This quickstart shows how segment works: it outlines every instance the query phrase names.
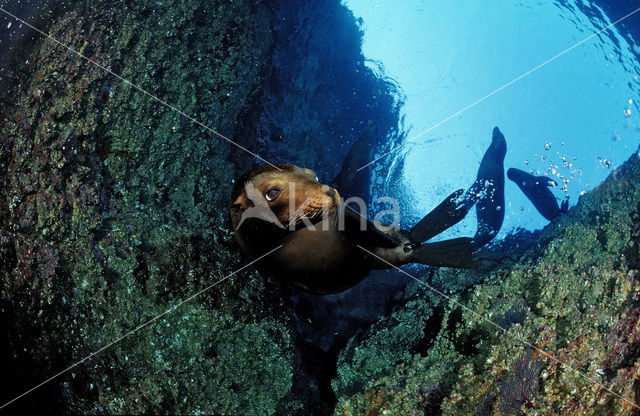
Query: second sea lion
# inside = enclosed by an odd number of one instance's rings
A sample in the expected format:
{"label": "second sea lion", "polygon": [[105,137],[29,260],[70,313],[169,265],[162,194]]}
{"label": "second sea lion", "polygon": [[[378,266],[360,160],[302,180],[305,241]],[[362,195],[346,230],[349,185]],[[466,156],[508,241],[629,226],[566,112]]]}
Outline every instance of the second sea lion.
{"label": "second sea lion", "polygon": [[481,247],[492,240],[496,236],[502,225],[505,213],[504,207],[505,203],[504,190],[504,160],[507,148],[505,137],[496,126],[492,133],[492,142],[484,155],[479,168],[476,180],[465,195],[469,202],[476,203],[477,231],[474,237],[474,241],[477,247]]}
{"label": "second sea lion", "polygon": [[533,204],[540,214],[550,221],[558,217],[559,215],[568,211],[568,200],[565,199],[558,207],[557,200],[549,188],[557,185],[555,181],[545,176],[536,176],[524,171],[514,168],[510,168],[507,173],[508,178],[516,184]]}

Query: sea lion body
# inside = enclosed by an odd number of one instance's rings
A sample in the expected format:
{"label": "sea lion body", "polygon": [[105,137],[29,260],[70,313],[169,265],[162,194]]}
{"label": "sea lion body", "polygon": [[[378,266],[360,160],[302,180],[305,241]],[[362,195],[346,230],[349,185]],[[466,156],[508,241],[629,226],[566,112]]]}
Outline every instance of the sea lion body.
{"label": "sea lion body", "polygon": [[[502,135],[496,127],[492,144],[482,161],[476,183],[465,193],[463,189],[453,192],[410,230],[405,230],[379,223],[373,223],[345,204],[337,190],[319,182],[313,171],[289,164],[265,165],[246,173],[235,183],[230,200],[230,210],[233,228],[240,246],[251,260],[259,259],[255,265],[259,271],[282,282],[315,294],[337,293],[352,287],[366,277],[372,269],[386,269],[414,262],[435,266],[473,268],[479,265],[474,253],[478,248],[493,238],[502,224],[504,200],[504,182],[503,161],[506,148]],[[426,241],[462,220],[474,204],[478,204],[478,218],[479,228],[475,238],[464,237],[430,243]]]}
{"label": "sea lion body", "polygon": [[[368,220],[344,204],[336,190],[318,182],[313,172],[296,166],[280,164],[275,167],[262,166],[247,173],[237,182],[232,191],[230,209],[233,227],[240,246],[251,260],[261,258],[255,265],[260,272],[282,282],[314,294],[327,294],[341,292],[355,285],[367,276],[372,269],[383,269],[400,266],[412,262],[451,267],[472,267],[471,254],[473,250],[470,237],[424,244],[413,238],[411,232]],[[457,199],[450,196],[428,216],[438,222],[443,221],[452,225],[463,218],[467,211],[455,205]],[[426,229],[433,230],[439,228],[427,225]],[[424,234],[419,230],[413,230],[415,235]],[[452,195],[462,194],[461,189]],[[268,256],[260,257],[273,250]],[[455,218],[448,222],[447,218]]]}
{"label": "sea lion body", "polygon": [[478,227],[474,238],[475,244],[479,247],[484,245],[493,239],[501,228],[504,218],[504,206],[505,202],[504,193],[504,160],[507,148],[505,139],[499,128],[495,127],[492,134],[492,143],[484,155],[479,168],[476,181],[467,193],[467,199],[471,202],[476,204],[476,212]]}
{"label": "sea lion body", "polygon": [[260,261],[257,266],[259,270],[288,284],[310,292],[322,294],[341,292],[353,286],[366,277],[370,270],[362,250],[360,250],[348,239],[346,234],[337,231],[336,223],[337,209],[329,217],[315,224],[316,231],[306,227],[285,235],[280,241],[282,247]]}
{"label": "sea lion body", "polygon": [[510,168],[507,172],[507,177],[515,183],[533,204],[540,214],[548,220],[552,221],[560,215],[568,211],[568,201],[565,199],[559,207],[556,198],[548,187],[556,186],[555,181],[545,176],[536,176],[516,168]]}
{"label": "sea lion body", "polygon": [[[385,248],[373,247],[357,232],[352,233],[340,229],[340,215],[344,214],[338,192],[334,189],[319,183],[313,172],[293,165],[276,165],[282,171],[264,166],[251,171],[238,181],[232,193],[231,204],[232,223],[240,246],[252,260],[271,250],[276,250],[255,264],[259,271],[288,284],[313,293],[322,294],[341,292],[354,285],[366,277],[371,269],[381,265],[379,261],[369,255],[357,245],[373,250],[380,255],[385,256]],[[262,196],[273,189],[280,189],[279,195],[272,201],[266,201]],[[389,256],[395,265],[399,261],[393,256]],[[405,254],[401,260],[406,262],[410,256]],[[349,224],[349,230],[353,230],[353,225]]]}

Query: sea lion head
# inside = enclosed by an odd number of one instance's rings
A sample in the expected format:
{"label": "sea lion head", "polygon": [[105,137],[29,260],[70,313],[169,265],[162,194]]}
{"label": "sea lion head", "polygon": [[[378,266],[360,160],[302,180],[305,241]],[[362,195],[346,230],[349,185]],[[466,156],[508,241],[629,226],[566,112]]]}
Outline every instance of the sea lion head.
{"label": "sea lion head", "polygon": [[334,211],[337,207],[340,196],[336,190],[319,182],[316,174],[312,170],[289,164],[278,164],[276,165],[263,165],[244,174],[236,183],[232,191],[230,201],[230,210],[234,231],[238,230],[245,220],[254,218],[274,224],[279,228],[294,230],[302,224],[320,220],[323,216]]}

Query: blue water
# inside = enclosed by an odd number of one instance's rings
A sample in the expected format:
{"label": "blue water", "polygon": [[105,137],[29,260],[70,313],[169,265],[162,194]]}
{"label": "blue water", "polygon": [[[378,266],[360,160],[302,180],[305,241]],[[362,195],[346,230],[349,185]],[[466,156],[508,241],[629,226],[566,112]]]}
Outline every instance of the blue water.
{"label": "blue water", "polygon": [[[638,149],[640,141],[640,46],[623,25],[618,25],[587,41],[510,85],[504,86],[612,23],[600,7],[587,1],[510,1],[492,2],[469,0],[464,2],[365,0],[345,0],[344,4],[360,19],[364,35],[363,51],[373,67],[382,66],[385,74],[396,81],[406,98],[403,111],[407,131],[404,148],[388,156],[404,161],[402,184],[406,189],[404,207],[416,221],[455,189],[468,187],[473,181],[481,158],[490,141],[492,127],[499,126],[507,139],[508,149],[504,165],[553,177],[560,186],[553,190],[559,200],[569,195],[570,205],[575,205],[581,194],[593,188]],[[547,223],[515,185],[507,180],[505,218],[501,236],[516,227],[531,229],[541,228]],[[475,218],[470,214],[464,222],[442,234],[440,238],[474,234]],[[502,90],[419,137],[414,137],[503,86]],[[623,1],[616,8],[617,19],[634,10],[630,3],[625,14]]]}

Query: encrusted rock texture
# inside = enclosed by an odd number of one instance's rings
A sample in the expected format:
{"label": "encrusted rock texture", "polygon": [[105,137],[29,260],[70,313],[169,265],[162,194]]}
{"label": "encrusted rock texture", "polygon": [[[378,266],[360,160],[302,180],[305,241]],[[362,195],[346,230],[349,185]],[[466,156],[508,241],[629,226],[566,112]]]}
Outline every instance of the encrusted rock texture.
{"label": "encrusted rock texture", "polygon": [[421,279],[446,297],[417,282],[412,283],[414,295],[388,317],[383,317],[365,333],[353,338],[339,358],[337,378],[332,382],[338,397],[335,415],[415,415],[432,414],[455,415],[623,415],[640,414],[633,403],[640,403],[640,280],[640,151],[609,176],[605,182],[579,200],[578,204],[544,229],[537,243],[518,259],[505,259],[497,266],[484,271],[466,272],[443,269]]}
{"label": "encrusted rock texture", "polygon": [[[236,149],[229,143],[134,88],[133,83],[226,136],[242,142],[237,136],[268,71],[271,43],[270,13],[259,0],[198,2],[186,0],[165,7],[154,1],[122,2],[79,2],[45,28],[54,38],[132,83],[124,82],[50,40],[42,38],[27,61],[14,71],[15,96],[3,104],[0,137],[0,210],[0,281],[2,316],[3,375],[11,378],[12,388],[1,395],[4,402],[112,342],[239,268],[243,263],[227,225],[227,201],[233,179],[247,167],[236,168]],[[265,281],[249,269],[229,278],[233,283],[217,285],[87,360],[15,403],[16,408],[60,410],[70,413],[139,413],[272,414],[291,389],[295,359],[280,287]]]}

